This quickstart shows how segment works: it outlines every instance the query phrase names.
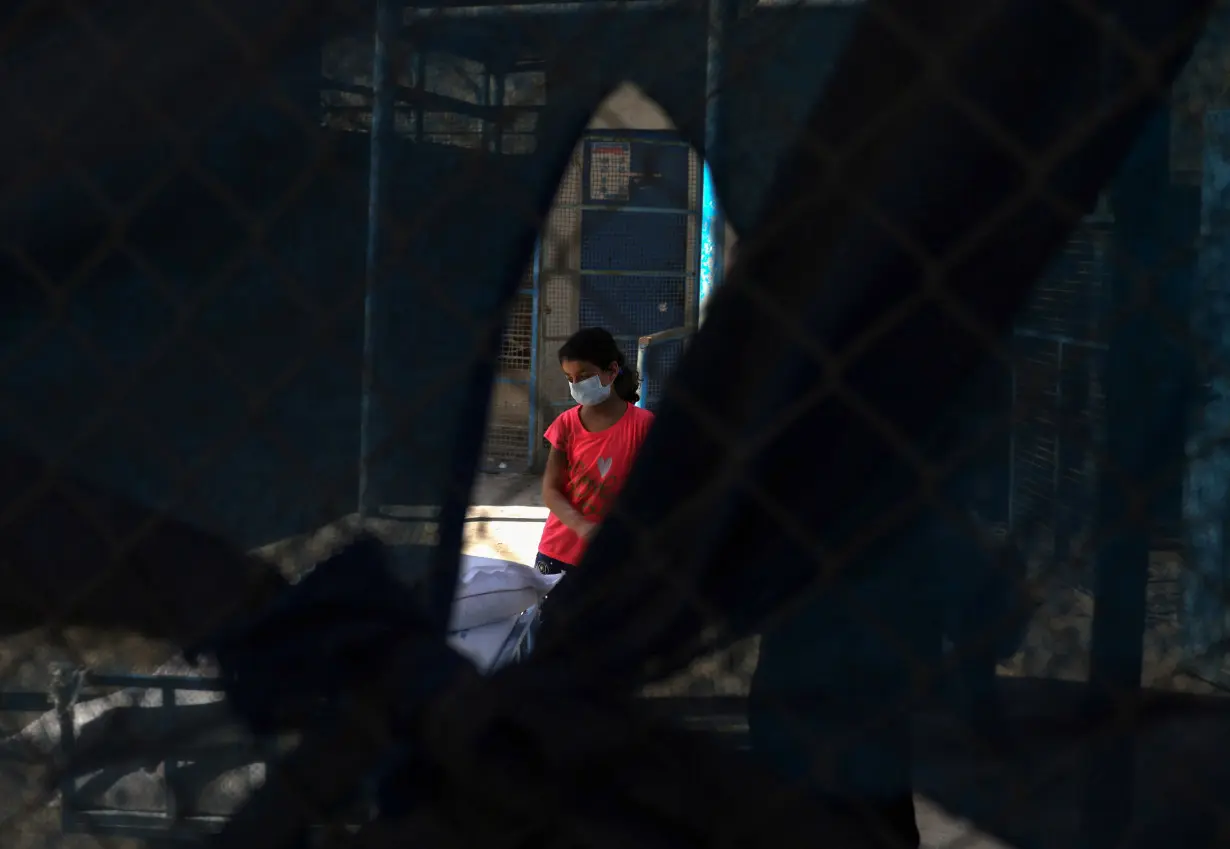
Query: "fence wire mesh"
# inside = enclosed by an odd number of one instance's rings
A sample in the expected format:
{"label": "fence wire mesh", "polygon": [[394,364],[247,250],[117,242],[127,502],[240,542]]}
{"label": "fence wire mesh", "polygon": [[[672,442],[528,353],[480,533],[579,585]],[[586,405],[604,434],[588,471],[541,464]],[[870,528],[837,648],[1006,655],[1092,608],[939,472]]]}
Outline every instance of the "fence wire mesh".
{"label": "fence wire mesh", "polygon": [[[1218,0],[752,2],[633,0],[425,6],[392,2],[31,0],[0,16],[3,306],[0,324],[0,846],[274,846],[717,845],[1211,847],[1226,842],[1227,640],[1230,390],[1230,5]],[[579,567],[553,590],[529,656],[480,680],[443,647],[461,554],[532,564],[543,524],[544,429],[573,402],[556,351],[582,325],[604,323],[634,363],[638,338],[679,328],[639,375],[658,415],[635,468]],[[708,284],[713,255],[733,261],[710,300]]]}

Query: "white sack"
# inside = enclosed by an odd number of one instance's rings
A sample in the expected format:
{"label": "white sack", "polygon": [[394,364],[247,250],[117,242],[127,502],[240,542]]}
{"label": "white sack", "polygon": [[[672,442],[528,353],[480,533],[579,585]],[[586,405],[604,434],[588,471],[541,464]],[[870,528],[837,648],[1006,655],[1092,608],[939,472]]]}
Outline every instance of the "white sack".
{"label": "white sack", "polygon": [[520,613],[539,602],[558,582],[562,575],[543,575],[535,569],[515,562],[472,556],[463,556],[460,564],[458,586],[450,619],[449,631],[454,633],[506,623],[509,629]]}

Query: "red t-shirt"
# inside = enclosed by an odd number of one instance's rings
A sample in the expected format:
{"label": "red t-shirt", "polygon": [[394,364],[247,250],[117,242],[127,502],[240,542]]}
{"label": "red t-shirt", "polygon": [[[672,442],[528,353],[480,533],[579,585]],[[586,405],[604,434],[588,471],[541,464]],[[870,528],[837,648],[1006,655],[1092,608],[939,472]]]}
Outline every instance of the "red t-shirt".
{"label": "red t-shirt", "polygon": [[[625,412],[615,424],[599,433],[589,432],[581,422],[578,405],[562,413],[546,430],[545,437],[552,446],[566,455],[564,492],[572,506],[588,519],[598,522],[604,518],[627,477],[654,417],[650,411],[629,404]],[[539,547],[539,553],[569,565],[578,565],[585,548],[585,542],[552,513],[546,521]]]}

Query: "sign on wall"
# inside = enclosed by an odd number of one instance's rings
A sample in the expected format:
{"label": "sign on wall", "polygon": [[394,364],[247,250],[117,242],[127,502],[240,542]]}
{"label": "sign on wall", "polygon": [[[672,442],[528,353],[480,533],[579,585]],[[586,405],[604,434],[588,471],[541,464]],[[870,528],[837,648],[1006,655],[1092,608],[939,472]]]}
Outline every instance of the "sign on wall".
{"label": "sign on wall", "polygon": [[631,144],[627,142],[598,141],[591,143],[589,161],[590,165],[589,186],[590,199],[597,202],[610,201],[628,201],[631,175],[630,169],[631,151]]}

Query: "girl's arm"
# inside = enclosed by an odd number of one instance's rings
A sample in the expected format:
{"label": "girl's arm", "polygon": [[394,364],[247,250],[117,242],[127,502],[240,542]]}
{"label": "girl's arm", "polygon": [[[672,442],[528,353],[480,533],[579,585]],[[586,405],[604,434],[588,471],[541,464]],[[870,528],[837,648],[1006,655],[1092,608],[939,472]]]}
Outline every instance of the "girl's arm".
{"label": "girl's arm", "polygon": [[544,505],[568,528],[578,534],[584,536],[593,529],[593,523],[586,519],[572,505],[563,490],[566,468],[566,453],[552,446],[549,451],[542,486],[542,497]]}

